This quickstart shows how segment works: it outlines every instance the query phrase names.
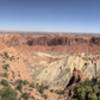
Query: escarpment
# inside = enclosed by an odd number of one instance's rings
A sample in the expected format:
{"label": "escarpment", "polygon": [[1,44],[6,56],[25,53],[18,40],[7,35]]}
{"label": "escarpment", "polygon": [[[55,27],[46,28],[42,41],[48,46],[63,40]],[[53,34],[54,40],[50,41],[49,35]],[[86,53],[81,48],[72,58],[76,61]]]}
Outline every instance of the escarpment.
{"label": "escarpment", "polygon": [[86,80],[95,80],[100,83],[100,35],[91,35],[81,34],[83,35],[77,34],[58,34],[60,33],[55,34],[33,33],[35,34],[25,33],[3,33],[1,34],[0,35],[0,85],[2,79],[6,79],[13,88],[18,92],[18,96],[22,98],[22,93],[28,93],[30,100],[47,100],[48,97],[48,100],[65,100],[65,95],[73,96],[74,95],[70,92],[73,92],[73,87],[78,84],[85,81]]}
{"label": "escarpment", "polygon": [[38,34],[34,33],[32,34],[26,33],[28,34],[24,33],[26,34],[22,33],[24,34],[18,33],[7,33],[3,34],[4,33],[0,34],[0,43],[2,43],[6,45],[7,46],[11,47],[12,45],[12,47],[15,46],[13,47],[19,46],[23,46],[21,45],[28,46],[34,48],[34,50],[41,50],[39,51],[43,50],[45,51],[49,50],[52,51],[50,50],[57,51],[61,51],[69,53],[80,53],[85,52],[85,53],[89,52],[95,54],[100,54],[100,35],[87,35],[81,34],[83,35],[75,34],[56,34],[58,33],[54,34],[53,33],[51,34],[46,34],[40,33],[42,34],[36,33]]}
{"label": "escarpment", "polygon": [[53,35],[49,34],[43,35],[45,34],[38,35],[38,33],[36,34],[32,33],[34,34],[28,34],[30,35],[26,34],[17,34],[19,33],[13,34],[8,33],[4,34],[3,33],[1,34],[0,35],[0,41],[5,42],[3,43],[13,44],[11,45],[16,44],[14,45],[22,44],[26,44],[31,46],[34,45],[32,46],[37,45],[41,45],[46,46],[44,45],[51,46],[64,45],[68,46],[66,45],[70,46],[71,45],[76,45],[89,44],[96,45],[100,45],[100,35],[96,36],[95,35],[93,36],[89,35],[91,36],[87,35],[73,35],[63,34],[64,35],[51,34]]}

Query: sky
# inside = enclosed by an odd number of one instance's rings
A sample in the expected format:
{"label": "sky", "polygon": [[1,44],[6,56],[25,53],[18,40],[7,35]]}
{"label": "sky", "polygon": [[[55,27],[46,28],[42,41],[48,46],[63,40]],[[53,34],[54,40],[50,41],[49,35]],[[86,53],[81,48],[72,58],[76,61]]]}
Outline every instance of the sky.
{"label": "sky", "polygon": [[62,32],[84,32],[89,33],[87,32],[96,33],[100,33],[100,0],[0,0],[0,31],[18,31],[35,32],[33,31],[40,32]]}

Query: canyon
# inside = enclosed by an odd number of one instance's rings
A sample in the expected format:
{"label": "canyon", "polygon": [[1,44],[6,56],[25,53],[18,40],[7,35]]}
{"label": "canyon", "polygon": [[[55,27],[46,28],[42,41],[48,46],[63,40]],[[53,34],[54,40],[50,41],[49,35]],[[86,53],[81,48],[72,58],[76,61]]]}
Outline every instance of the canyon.
{"label": "canyon", "polygon": [[[8,80],[14,82],[17,80],[27,80],[31,85],[31,83],[38,84],[43,84],[44,86],[48,86],[48,88],[44,94],[48,96],[48,99],[43,98],[38,92],[37,90],[31,91],[31,93],[35,99],[28,99],[31,100],[66,100],[64,96],[60,96],[54,92],[54,93],[49,92],[52,91],[64,91],[67,87],[71,85],[70,82],[71,78],[74,76],[75,79],[79,79],[81,81],[88,79],[90,80],[96,77],[99,82],[100,80],[100,36],[98,33],[97,35],[93,34],[87,34],[57,33],[15,33],[7,32],[3,33],[3,31],[0,35],[0,76],[2,79],[4,73],[2,67],[8,64],[9,66],[8,76]],[[72,84],[75,84],[74,79]],[[35,92],[36,93],[38,94],[36,96]]]}

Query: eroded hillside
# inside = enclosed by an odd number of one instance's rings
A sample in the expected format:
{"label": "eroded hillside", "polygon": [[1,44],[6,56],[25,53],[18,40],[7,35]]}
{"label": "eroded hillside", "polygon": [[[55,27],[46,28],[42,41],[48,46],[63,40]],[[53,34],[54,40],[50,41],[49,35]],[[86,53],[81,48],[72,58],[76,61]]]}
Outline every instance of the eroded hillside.
{"label": "eroded hillside", "polygon": [[63,34],[59,33],[57,34],[53,33],[51,34],[47,33],[49,34],[41,33],[42,34],[38,33],[32,33],[34,34],[30,33],[25,34],[19,33],[1,33],[0,36],[0,43],[6,44],[6,46],[14,46],[12,47],[16,46],[20,46],[24,45],[25,46],[29,46],[35,50],[37,51],[37,50],[41,51],[46,50],[62,51],[63,50],[64,52],[73,53],[88,52],[97,54],[100,53],[100,37],[99,33],[98,35],[87,35],[81,34],[83,35],[75,34]]}
{"label": "eroded hillside", "polygon": [[[11,33],[7,33],[3,34],[0,34],[0,75],[1,79],[5,79],[11,82],[10,86],[14,88],[12,89],[16,89],[17,80],[19,83],[19,80],[23,83],[23,81],[28,81],[27,84],[26,84],[22,85],[21,90],[19,90],[19,86],[17,92],[17,97],[21,99],[21,100],[25,100],[22,95],[22,93],[26,93],[29,97],[30,98],[26,100],[65,100],[64,90],[66,89],[73,84],[75,84],[80,81],[83,81],[87,79],[92,80],[90,79],[96,78],[99,82],[100,80],[100,37],[99,35],[95,36],[91,35],[80,35],[58,34],[60,35],[55,34],[51,35],[51,34],[40,35],[32,34],[28,35],[28,34]],[[74,76],[74,80],[70,83],[70,81]]]}

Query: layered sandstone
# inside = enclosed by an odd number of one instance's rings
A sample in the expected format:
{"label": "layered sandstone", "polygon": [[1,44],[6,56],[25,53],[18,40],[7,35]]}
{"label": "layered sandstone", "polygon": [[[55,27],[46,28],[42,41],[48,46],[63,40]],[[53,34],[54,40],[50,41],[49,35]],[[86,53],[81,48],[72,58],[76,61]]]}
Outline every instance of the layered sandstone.
{"label": "layered sandstone", "polygon": [[3,33],[1,34],[0,35],[0,43],[6,44],[6,46],[20,46],[24,45],[25,46],[29,46],[33,48],[35,50],[40,50],[38,51],[45,50],[52,50],[57,51],[55,50],[62,51],[72,53],[79,53],[81,52],[90,53],[88,52],[96,54],[100,53],[100,35],[87,35],[81,34],[83,35],[75,34],[63,34],[57,33],[59,34],[51,33],[53,34],[34,33],[30,34],[30,33]]}
{"label": "layered sandstone", "polygon": [[[4,65],[9,65],[8,80],[13,81],[20,79],[29,81],[30,83],[34,82],[35,84],[39,83],[40,84],[46,85],[48,86],[48,95],[53,95],[56,99],[56,96],[49,91],[50,90],[63,90],[72,84],[74,84],[76,80],[81,81],[83,81],[87,79],[97,78],[98,81],[100,81],[100,35],[88,35],[68,34],[38,34],[31,34],[11,33],[3,33],[1,34],[0,35],[0,78],[2,78],[4,73],[3,68]],[[70,81],[74,76],[75,80],[74,81],[73,79],[71,84]],[[31,93],[34,95],[35,91]],[[52,100],[54,99],[49,99]]]}

